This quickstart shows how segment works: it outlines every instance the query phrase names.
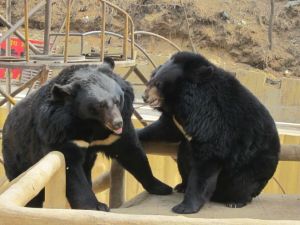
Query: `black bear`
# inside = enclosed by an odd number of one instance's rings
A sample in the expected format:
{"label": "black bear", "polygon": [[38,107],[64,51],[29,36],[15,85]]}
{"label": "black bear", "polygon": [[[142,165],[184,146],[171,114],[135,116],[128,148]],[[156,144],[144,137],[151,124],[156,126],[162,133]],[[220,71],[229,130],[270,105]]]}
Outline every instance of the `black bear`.
{"label": "black bear", "polygon": [[178,166],[183,182],[175,187],[179,192],[185,192],[184,199],[181,203],[172,208],[175,213],[196,213],[209,200],[225,203],[229,207],[242,207],[248,203],[261,192],[276,169],[279,157],[280,145],[278,134],[274,121],[268,111],[250,91],[245,88],[232,74],[214,65],[201,55],[187,52],[178,52],[169,60],[154,71],[145,91],[144,100],[162,113],[158,121],[139,131],[138,134],[141,141],[176,141],[180,142],[178,153]]}
{"label": "black bear", "polygon": [[[52,150],[60,150],[64,155],[66,160],[67,188],[67,197],[71,207],[76,209],[109,210],[105,204],[98,202],[91,186],[91,171],[98,151],[104,152],[106,156],[114,158],[140,182],[149,193],[161,195],[170,194],[173,189],[155,178],[152,173],[147,158],[142,149],[131,121],[131,116],[133,112],[133,104],[134,96],[132,87],[113,72],[114,62],[111,58],[106,58],[102,65],[75,65],[62,70],[59,75],[51,80],[41,88],[18,103],[9,114],[3,129],[3,147],[4,165],[7,177],[12,180],[31,166]],[[42,207],[44,193],[42,192],[35,198],[27,206]]]}

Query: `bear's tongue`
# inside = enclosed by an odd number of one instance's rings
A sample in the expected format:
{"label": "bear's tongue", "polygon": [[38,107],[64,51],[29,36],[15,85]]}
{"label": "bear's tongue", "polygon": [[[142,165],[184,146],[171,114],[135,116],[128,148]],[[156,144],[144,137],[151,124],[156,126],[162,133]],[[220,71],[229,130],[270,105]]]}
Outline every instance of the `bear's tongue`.
{"label": "bear's tongue", "polygon": [[113,132],[117,134],[121,134],[123,129],[121,128],[120,128],[116,130],[113,130]]}

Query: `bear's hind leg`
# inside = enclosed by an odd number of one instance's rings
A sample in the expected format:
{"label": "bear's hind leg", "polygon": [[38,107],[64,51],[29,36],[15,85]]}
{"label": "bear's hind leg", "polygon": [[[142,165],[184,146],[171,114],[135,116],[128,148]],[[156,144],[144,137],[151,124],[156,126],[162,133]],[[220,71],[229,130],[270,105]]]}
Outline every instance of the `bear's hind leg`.
{"label": "bear's hind leg", "polygon": [[234,208],[239,208],[243,207],[252,201],[252,198],[258,195],[263,189],[267,182],[266,180],[259,181],[253,177],[253,171],[246,171],[241,172],[233,177],[230,178],[223,176],[220,174],[217,186],[215,191],[211,199],[212,201],[224,203],[227,207]]}
{"label": "bear's hind leg", "polygon": [[190,166],[191,158],[191,151],[189,143],[187,140],[185,140],[181,142],[178,149],[177,157],[177,161],[178,169],[182,179],[182,181],[181,183],[176,185],[174,189],[178,192],[180,193],[184,193],[186,189],[188,180],[188,177],[191,170],[191,164]]}

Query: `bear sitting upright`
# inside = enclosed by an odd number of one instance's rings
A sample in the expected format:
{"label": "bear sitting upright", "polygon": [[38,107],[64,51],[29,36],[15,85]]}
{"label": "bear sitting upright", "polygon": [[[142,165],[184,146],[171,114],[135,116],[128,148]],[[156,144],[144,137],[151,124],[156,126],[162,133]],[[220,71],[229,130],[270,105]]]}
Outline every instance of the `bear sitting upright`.
{"label": "bear sitting upright", "polygon": [[200,55],[187,52],[179,52],[153,72],[145,93],[144,100],[154,108],[160,110],[162,114],[158,121],[139,131],[139,138],[143,141],[180,141],[177,163],[183,182],[175,187],[179,192],[185,192],[184,201],[172,209],[177,213],[195,213],[209,200],[225,203],[229,207],[242,207],[248,203],[261,192],[273,174],[277,166],[280,148],[279,138],[275,124],[268,111],[250,91],[245,88],[233,75],[216,66]]}
{"label": "bear sitting upright", "polygon": [[[123,80],[113,72],[114,62],[111,58],[106,58],[104,64],[98,66],[80,65],[71,66],[61,71],[59,75],[35,92],[25,98],[16,105],[9,114],[5,123],[3,131],[3,147],[4,165],[7,177],[11,180],[15,178],[34,164],[49,152],[55,150],[61,151],[64,155],[66,162],[67,188],[66,192],[68,200],[73,209],[87,209],[109,211],[108,207],[104,204],[99,202],[92,190],[91,181],[91,170],[95,161],[97,152],[102,151],[109,157],[114,158],[138,180],[149,193],[163,195],[172,193],[172,189],[155,178],[152,174],[147,158],[142,149],[135,132],[131,119],[134,96],[133,91],[129,83]],[[43,191],[27,205],[34,207],[42,207],[44,196]]]}

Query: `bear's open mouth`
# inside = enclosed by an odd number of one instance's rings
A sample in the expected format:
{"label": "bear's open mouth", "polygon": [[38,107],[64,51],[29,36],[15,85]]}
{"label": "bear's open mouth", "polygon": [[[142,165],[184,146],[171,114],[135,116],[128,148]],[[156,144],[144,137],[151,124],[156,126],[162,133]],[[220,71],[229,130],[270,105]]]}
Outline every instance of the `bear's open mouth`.
{"label": "bear's open mouth", "polygon": [[163,102],[164,99],[162,98],[158,89],[156,86],[149,86],[151,87],[147,87],[146,91],[145,89],[144,101],[148,104],[153,108],[160,108],[162,106]]}
{"label": "bear's open mouth", "polygon": [[110,130],[116,134],[120,135],[121,133],[122,135],[123,129],[122,127],[118,128],[114,128],[110,125],[108,124],[104,125]]}
{"label": "bear's open mouth", "polygon": [[161,106],[161,99],[157,98],[153,98],[155,99],[151,99],[147,102],[149,103],[150,107],[155,108],[157,108]]}

